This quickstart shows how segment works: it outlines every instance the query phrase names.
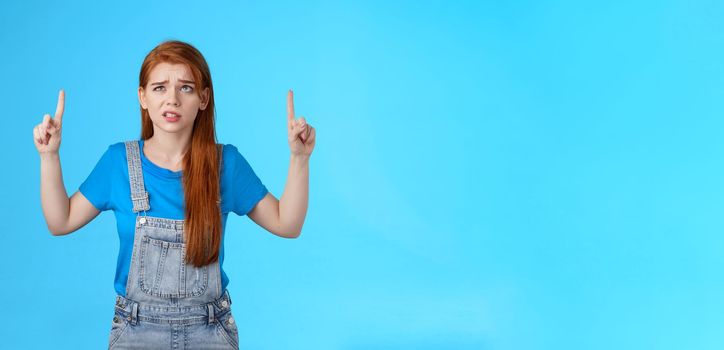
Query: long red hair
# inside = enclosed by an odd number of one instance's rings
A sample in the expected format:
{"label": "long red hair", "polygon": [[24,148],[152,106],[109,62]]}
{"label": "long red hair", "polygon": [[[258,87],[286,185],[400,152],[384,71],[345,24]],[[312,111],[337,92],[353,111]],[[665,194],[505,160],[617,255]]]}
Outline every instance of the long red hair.
{"label": "long red hair", "polygon": [[[198,267],[212,263],[218,260],[221,238],[220,182],[219,169],[220,155],[217,151],[215,128],[215,113],[213,87],[209,68],[202,54],[194,47],[187,43],[173,40],[161,43],[148,53],[142,64],[139,79],[139,86],[145,89],[152,69],[160,63],[185,64],[190,68],[200,97],[203,90],[208,87],[209,91],[206,108],[199,111],[194,122],[190,142],[183,160],[183,184],[185,200],[185,221],[186,261]],[[153,136],[153,125],[147,110],[141,107],[141,139],[146,140]]]}

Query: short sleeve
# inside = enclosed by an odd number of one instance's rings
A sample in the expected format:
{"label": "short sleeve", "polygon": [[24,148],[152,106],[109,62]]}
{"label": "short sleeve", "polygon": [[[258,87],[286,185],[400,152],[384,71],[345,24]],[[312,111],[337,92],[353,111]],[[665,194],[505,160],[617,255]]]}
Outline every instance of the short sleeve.
{"label": "short sleeve", "polygon": [[112,177],[109,175],[112,173],[113,159],[111,146],[109,146],[86,179],[80,186],[79,190],[90,202],[94,207],[100,211],[104,211],[110,209],[111,188],[111,183]]}
{"label": "short sleeve", "polygon": [[232,145],[225,145],[225,149],[228,149],[224,162],[227,162],[228,156],[228,164],[233,165],[232,176],[232,211],[241,216],[247,215],[268,192],[268,190],[256,174],[246,159],[241,155],[236,147]]}

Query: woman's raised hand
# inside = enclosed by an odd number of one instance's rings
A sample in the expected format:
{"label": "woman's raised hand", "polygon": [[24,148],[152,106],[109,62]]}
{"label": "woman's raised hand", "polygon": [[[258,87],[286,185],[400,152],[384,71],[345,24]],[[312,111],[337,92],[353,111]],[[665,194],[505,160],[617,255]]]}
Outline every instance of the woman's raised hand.
{"label": "woman's raised hand", "polygon": [[311,125],[307,124],[305,118],[301,117],[295,120],[293,97],[293,91],[289,90],[287,99],[288,123],[288,136],[290,148],[293,155],[303,155],[310,156],[315,144],[316,134],[315,130]]}
{"label": "woman's raised hand", "polygon": [[62,120],[64,109],[64,103],[65,95],[63,90],[61,89],[59,93],[55,115],[53,119],[49,114],[45,114],[41,123],[35,126],[33,130],[34,140],[35,145],[39,153],[57,153],[60,145],[61,137]]}

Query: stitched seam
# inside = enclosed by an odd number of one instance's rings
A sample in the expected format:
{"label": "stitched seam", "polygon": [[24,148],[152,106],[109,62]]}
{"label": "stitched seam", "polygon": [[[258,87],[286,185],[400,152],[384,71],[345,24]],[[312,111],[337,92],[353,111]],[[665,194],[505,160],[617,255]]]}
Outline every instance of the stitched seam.
{"label": "stitched seam", "polygon": [[109,346],[109,350],[110,350],[125,332],[129,325],[129,324],[125,318],[122,318],[123,326],[123,327],[117,337],[111,342]]}
{"label": "stitched seam", "polygon": [[220,333],[221,332],[223,337],[225,338],[230,345],[236,349],[238,349],[238,345],[234,343],[234,342],[231,338],[231,336],[227,330],[221,324],[221,322],[225,322],[218,319],[217,320],[217,330],[218,328]]}

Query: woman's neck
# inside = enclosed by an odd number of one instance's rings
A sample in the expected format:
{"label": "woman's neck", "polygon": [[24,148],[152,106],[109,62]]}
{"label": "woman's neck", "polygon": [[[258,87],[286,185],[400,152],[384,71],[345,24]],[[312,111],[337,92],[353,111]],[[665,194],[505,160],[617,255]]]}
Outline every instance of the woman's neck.
{"label": "woman's neck", "polygon": [[155,132],[152,137],[144,141],[144,153],[146,157],[161,166],[176,171],[182,168],[183,159],[190,142],[190,135],[182,135],[178,133],[171,134],[162,132],[158,133]]}

